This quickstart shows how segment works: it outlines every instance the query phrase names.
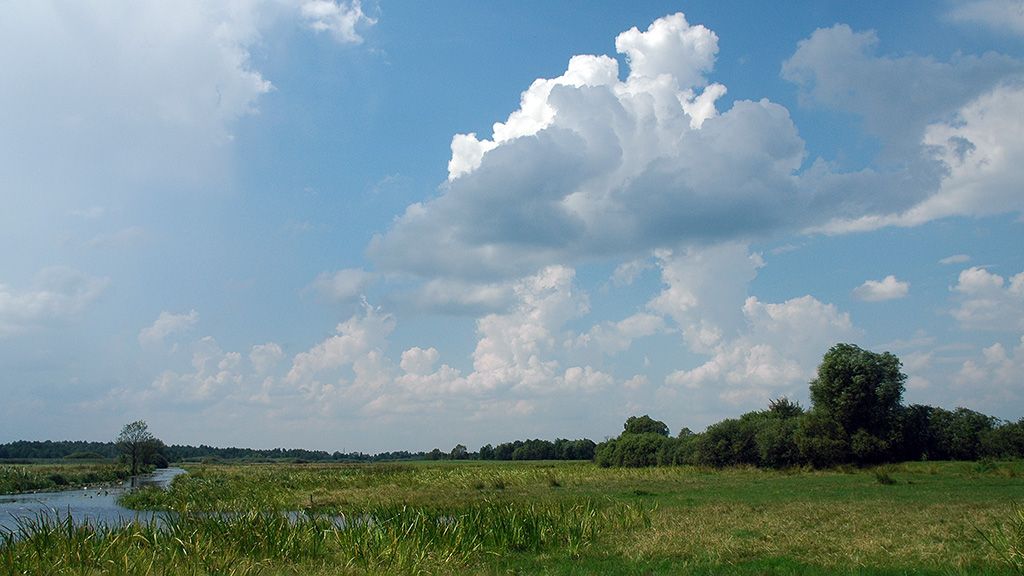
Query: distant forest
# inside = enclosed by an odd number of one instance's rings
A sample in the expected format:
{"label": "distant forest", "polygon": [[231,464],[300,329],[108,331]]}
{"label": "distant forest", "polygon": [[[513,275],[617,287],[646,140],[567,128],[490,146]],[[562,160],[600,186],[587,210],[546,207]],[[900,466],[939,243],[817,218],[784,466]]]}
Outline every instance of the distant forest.
{"label": "distant forest", "polygon": [[[476,459],[495,460],[593,460],[596,443],[588,439],[576,440],[559,439],[554,441],[534,439],[504,443],[492,447],[489,443],[477,452],[470,452],[461,444],[446,452],[436,448],[428,452],[393,451],[370,454],[359,452],[347,453],[300,449],[281,449],[221,448],[204,445],[197,446],[179,445],[162,446],[160,451],[170,462],[197,461],[240,461],[261,462],[278,461],[301,462],[370,462],[416,460]],[[115,442],[61,441],[42,441],[17,441],[0,445],[0,461],[55,459],[82,460],[113,459],[121,455]]]}

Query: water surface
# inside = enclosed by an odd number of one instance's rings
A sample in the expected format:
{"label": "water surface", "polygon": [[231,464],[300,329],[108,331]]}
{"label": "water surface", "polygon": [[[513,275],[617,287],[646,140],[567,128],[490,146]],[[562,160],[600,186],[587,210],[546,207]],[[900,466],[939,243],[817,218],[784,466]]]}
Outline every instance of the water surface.
{"label": "water surface", "polygon": [[115,526],[137,520],[145,522],[155,517],[155,512],[130,510],[119,505],[116,500],[128,490],[144,486],[168,487],[173,479],[186,471],[180,468],[157,469],[150,474],[136,476],[123,485],[52,492],[44,492],[10,495],[0,495],[0,532],[16,532],[20,520],[44,517],[54,520],[64,520],[70,515],[75,524],[83,524]]}

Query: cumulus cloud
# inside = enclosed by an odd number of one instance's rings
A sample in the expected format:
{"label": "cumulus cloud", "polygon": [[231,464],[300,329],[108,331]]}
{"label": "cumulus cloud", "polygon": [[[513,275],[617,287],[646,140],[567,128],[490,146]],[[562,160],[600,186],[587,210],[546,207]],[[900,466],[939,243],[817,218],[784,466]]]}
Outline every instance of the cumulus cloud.
{"label": "cumulus cloud", "polygon": [[419,285],[410,292],[401,294],[394,302],[399,306],[412,306],[421,311],[439,312],[458,315],[481,315],[506,309],[512,303],[514,283],[509,281],[499,282],[476,282],[466,281],[456,278],[433,278]]}
{"label": "cumulus cloud", "polygon": [[238,369],[241,358],[238,352],[224,352],[214,338],[207,336],[192,345],[191,371],[186,372],[164,371],[152,383],[145,393],[151,399],[178,404],[211,404],[236,390],[244,380]]}
{"label": "cumulus cloud", "polygon": [[[382,313],[364,303],[364,314],[355,316],[337,325],[335,333],[307,351],[296,354],[292,362],[292,366],[285,378],[286,383],[297,385],[309,385],[325,377],[343,385],[349,383],[338,374],[339,369],[352,367],[357,373],[370,374],[365,370],[371,368],[380,361],[387,342],[387,338],[394,328],[395,320],[391,315]],[[362,384],[379,381],[375,376]],[[364,369],[357,368],[361,364]]]}
{"label": "cumulus cloud", "polygon": [[947,63],[925,56],[908,55],[896,57],[877,55],[879,39],[874,31],[855,31],[845,24],[838,24],[830,28],[817,30],[807,39],[800,42],[796,51],[782,66],[782,76],[799,86],[805,102],[854,113],[862,117],[866,128],[892,146],[917,148],[925,127],[930,123],[943,119],[971,100],[997,87],[1009,76],[1019,76],[1024,69],[1024,64],[1012,58],[992,53],[981,56],[957,55]]}
{"label": "cumulus cloud", "polygon": [[199,313],[194,309],[186,313],[178,314],[162,311],[152,325],[144,328],[138,334],[139,344],[146,345],[162,344],[168,335],[184,332],[196,325],[199,319]]}
{"label": "cumulus cloud", "polygon": [[517,301],[512,310],[503,314],[489,314],[477,322],[478,342],[473,354],[473,371],[467,378],[472,388],[484,390],[513,389],[522,392],[554,392],[569,387],[592,388],[605,381],[603,376],[585,367],[572,367],[564,372],[552,353],[564,339],[563,329],[566,323],[590,310],[588,300],[574,285],[575,270],[561,266],[551,266],[518,282],[514,289]]}
{"label": "cumulus cloud", "polygon": [[364,295],[366,289],[375,278],[373,274],[359,268],[350,268],[331,273],[323,273],[318,276],[311,286],[320,296],[328,300],[337,302],[353,300]]}
{"label": "cumulus cloud", "polygon": [[741,309],[747,325],[743,333],[716,346],[711,359],[696,368],[674,372],[665,379],[667,385],[694,389],[714,387],[722,399],[730,402],[747,404],[762,403],[774,395],[793,394],[806,384],[813,375],[821,356],[832,343],[853,340],[860,335],[847,314],[810,296],[805,296],[780,303],[764,303],[753,297],[748,298]]}
{"label": "cumulus cloud", "polygon": [[55,321],[65,321],[81,313],[101,295],[109,284],[109,279],[88,276],[74,269],[63,267],[46,268],[39,273],[32,288],[25,290],[18,290],[10,286],[0,283],[0,337],[8,336]]}
{"label": "cumulus cloud", "polygon": [[250,362],[256,374],[264,374],[272,370],[284,358],[284,353],[280,345],[272,342],[253,346],[249,354]]}
{"label": "cumulus cloud", "polygon": [[867,130],[885,143],[885,152],[868,165],[848,171],[820,157],[807,162],[804,144],[786,108],[769,101],[737,101],[726,111],[716,105],[727,88],[710,81],[719,39],[713,32],[676,14],[657,19],[646,31],[632,29],[617,36],[616,49],[627,57],[628,73],[623,81],[617,61],[607,56],[572,56],[562,76],[537,79],[521,94],[519,108],[494,125],[490,137],[459,133],[453,137],[449,176],[437,197],[410,205],[386,232],[373,237],[367,253],[379,268],[430,277],[456,277],[480,280],[527,275],[545,266],[607,257],[633,258],[659,248],[749,240],[772,232],[797,230],[839,233],[895,225],[913,225],[952,214],[988,214],[1022,209],[1012,183],[1021,181],[1020,95],[1015,82],[1024,76],[1024,62],[998,54],[958,55],[946,63],[929,57],[877,55],[878,36],[841,25],[814,32],[783,65],[783,76],[800,86],[804,101],[860,115]]}
{"label": "cumulus cloud", "polygon": [[626,286],[630,285],[642,274],[647,270],[654,268],[654,265],[649,258],[641,258],[632,260],[618,265],[614,271],[611,279],[613,284],[617,286]]}
{"label": "cumulus cloud", "polygon": [[373,238],[368,252],[379,267],[424,275],[486,278],[527,275],[544,266],[590,257],[641,253],[687,241],[743,237],[819,216],[818,188],[831,193],[835,186],[802,187],[796,174],[804,160],[804,145],[785,108],[768,101],[740,101],[721,114],[714,105],[725,87],[705,81],[717,50],[717,38],[709,29],[688,24],[681,13],[657,20],[647,31],[629,30],[618,37],[617,48],[627,54],[631,69],[625,80],[620,80],[617,61],[607,56],[574,56],[561,77],[537,80],[522,94],[519,108],[494,127],[491,139],[480,139],[474,134],[454,136],[449,179],[438,198],[410,205],[388,232]]}
{"label": "cumulus cloud", "polygon": [[908,295],[910,286],[909,282],[897,280],[894,275],[888,275],[882,281],[871,280],[867,280],[853,291],[854,298],[869,302],[873,302],[897,299],[906,297]]}
{"label": "cumulus cloud", "polygon": [[302,3],[300,9],[302,15],[310,28],[318,32],[327,30],[338,42],[358,44],[363,43],[363,39],[357,28],[375,25],[377,21],[363,13],[360,0],[354,0],[350,2],[339,2],[332,0],[307,0]]}
{"label": "cumulus cloud", "polygon": [[960,3],[952,8],[948,15],[953,21],[980,24],[996,30],[1005,31],[1024,36],[1024,5],[1018,0],[972,0]]}
{"label": "cumulus cloud", "polygon": [[665,289],[647,304],[650,310],[673,319],[682,332],[686,344],[692,351],[704,353],[712,351],[725,339],[733,337],[744,324],[741,306],[747,295],[748,286],[764,263],[759,254],[750,254],[745,244],[729,243],[714,246],[673,251],[661,250],[656,253]]}
{"label": "cumulus cloud", "polygon": [[929,125],[924,136],[924,145],[930,148],[949,172],[942,179],[939,191],[904,216],[911,224],[954,215],[982,216],[1010,212],[1024,213],[1024,199],[1020,193],[1020,182],[1024,180],[1024,116],[1020,112],[1024,107],[1024,85],[1006,85],[997,88],[977,98],[958,110],[952,121]]}
{"label": "cumulus cloud", "polygon": [[[921,56],[888,57],[875,54],[879,40],[874,32],[856,32],[844,24],[819,30],[800,44],[795,54],[783,64],[783,76],[801,87],[803,101],[859,115],[868,131],[880,138],[886,148],[877,165],[902,167],[904,183],[885,185],[884,201],[874,206],[859,206],[810,229],[830,233],[866,231],[888,226],[916,226],[935,219],[958,215],[979,216],[1024,210],[1016,185],[1020,181],[1024,148],[1019,110],[1024,102],[1024,61],[993,53],[977,56],[957,54],[947,62]],[[827,173],[820,180],[838,185],[853,183],[859,199],[872,189],[864,180],[868,173],[839,176]]]}
{"label": "cumulus cloud", "polygon": [[982,350],[980,358],[969,359],[963,362],[954,378],[954,383],[965,392],[964,396],[972,401],[972,407],[979,402],[989,410],[996,410],[1000,413],[1005,413],[1006,406],[1020,400],[1020,375],[1024,369],[1024,337],[1021,337],[1016,346],[1008,350],[1000,343],[996,343]]}
{"label": "cumulus cloud", "polygon": [[641,312],[632,315],[618,322],[605,322],[594,326],[587,332],[576,337],[572,342],[572,346],[576,348],[592,348],[602,353],[611,355],[628,350],[636,339],[664,332],[667,328],[665,321],[661,316]]}
{"label": "cumulus cloud", "polygon": [[959,300],[958,306],[951,312],[962,328],[971,330],[1018,331],[1024,330],[1024,271],[1007,279],[980,267],[972,267],[961,272],[953,289]]}
{"label": "cumulus cloud", "polygon": [[617,53],[625,54],[630,66],[630,79],[643,78],[655,80],[663,76],[673,79],[681,88],[705,85],[705,74],[712,69],[718,49],[718,38],[716,34],[702,25],[690,25],[681,12],[655,20],[644,33],[634,27],[620,34],[615,41]]}

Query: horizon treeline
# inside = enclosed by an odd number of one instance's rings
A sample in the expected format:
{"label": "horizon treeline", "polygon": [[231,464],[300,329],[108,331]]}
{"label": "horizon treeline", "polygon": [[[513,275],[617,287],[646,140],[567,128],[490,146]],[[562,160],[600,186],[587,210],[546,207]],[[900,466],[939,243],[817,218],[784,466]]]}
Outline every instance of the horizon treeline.
{"label": "horizon treeline", "polygon": [[892,353],[873,353],[852,344],[836,344],[826,353],[810,388],[811,407],[807,409],[785,398],[772,400],[766,410],[749,412],[708,426],[701,434],[684,427],[676,437],[670,437],[668,426],[647,416],[628,418],[620,435],[596,447],[595,460],[601,466],[697,465],[717,467],[747,465],[769,468],[808,466],[820,468],[842,465],[867,465],[916,460],[974,460],[1024,457],[1024,418],[1014,423],[962,407],[951,410],[919,404],[904,406],[902,400],[906,375],[902,373],[900,360]]}
{"label": "horizon treeline", "polygon": [[[502,443],[495,446],[488,444],[475,453],[469,451],[460,443],[448,453],[436,448],[430,451],[390,451],[371,454],[364,453],[281,448],[267,449],[180,445],[162,445],[156,450],[169,462],[200,461],[214,461],[273,462],[278,461],[301,462],[374,462],[416,460],[593,460],[596,443],[590,439],[569,440],[560,438],[553,441],[534,439]],[[50,459],[83,460],[116,459],[121,453],[115,442],[75,441],[34,441],[20,440],[0,445],[0,461],[25,461]]]}

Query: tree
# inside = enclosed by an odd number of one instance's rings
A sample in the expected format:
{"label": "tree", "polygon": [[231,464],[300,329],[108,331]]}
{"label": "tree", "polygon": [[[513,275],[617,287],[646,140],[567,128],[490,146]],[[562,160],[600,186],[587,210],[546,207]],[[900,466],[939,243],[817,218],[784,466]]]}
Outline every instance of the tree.
{"label": "tree", "polygon": [[468,450],[466,446],[462,444],[458,444],[450,451],[450,458],[454,460],[459,460],[468,459],[469,455]]}
{"label": "tree", "polygon": [[900,360],[891,353],[873,353],[852,344],[835,344],[824,356],[816,377],[809,385],[813,409],[827,416],[837,423],[849,439],[858,438],[854,456],[865,461],[883,459],[890,453],[889,445],[894,432],[898,432],[906,374],[902,374]]}
{"label": "tree", "polygon": [[156,453],[163,444],[149,430],[145,421],[141,420],[125,424],[115,442],[123,458],[129,463],[131,474],[136,475],[144,464]]}
{"label": "tree", "polygon": [[639,417],[633,416],[628,418],[624,424],[624,433],[629,434],[655,433],[665,437],[669,436],[669,428],[665,423],[651,418],[647,415]]}

